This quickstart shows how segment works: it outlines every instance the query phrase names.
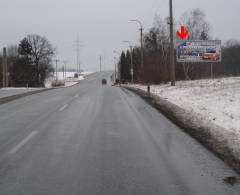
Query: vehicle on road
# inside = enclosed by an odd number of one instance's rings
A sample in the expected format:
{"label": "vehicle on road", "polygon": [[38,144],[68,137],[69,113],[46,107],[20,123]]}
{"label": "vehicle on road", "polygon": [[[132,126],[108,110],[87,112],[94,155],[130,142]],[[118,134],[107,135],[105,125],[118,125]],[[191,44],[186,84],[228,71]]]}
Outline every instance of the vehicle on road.
{"label": "vehicle on road", "polygon": [[107,84],[107,80],[106,79],[102,79],[102,85],[106,85]]}

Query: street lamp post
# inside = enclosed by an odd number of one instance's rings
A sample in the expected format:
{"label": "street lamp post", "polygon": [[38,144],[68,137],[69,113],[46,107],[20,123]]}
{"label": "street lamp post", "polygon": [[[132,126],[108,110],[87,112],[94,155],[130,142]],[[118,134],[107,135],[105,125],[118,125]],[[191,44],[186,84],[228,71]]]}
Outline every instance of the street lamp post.
{"label": "street lamp post", "polygon": [[129,44],[130,50],[131,64],[131,68],[130,72],[131,76],[131,82],[133,83],[134,70],[133,69],[133,47],[130,41],[122,41]]}
{"label": "street lamp post", "polygon": [[[118,63],[117,68],[117,77],[120,82],[120,63]],[[117,54],[119,57],[119,61],[121,57],[121,55],[118,51],[114,50],[113,53]]]}
{"label": "street lamp post", "polygon": [[115,63],[114,61],[115,71],[115,83],[117,79],[117,62],[118,58],[116,57],[113,58],[117,61]]}
{"label": "street lamp post", "polygon": [[65,76],[64,76],[66,80],[67,74],[66,75],[67,70],[67,61],[63,61],[65,73]]}
{"label": "street lamp post", "polygon": [[58,61],[60,61],[56,59],[56,82],[58,79],[58,71],[57,73],[58,69]]}
{"label": "street lamp post", "polygon": [[171,85],[174,86],[175,86],[175,64],[174,53],[174,49],[173,32],[173,15],[172,0],[169,0],[170,15],[169,19],[170,31],[170,71]]}
{"label": "street lamp post", "polygon": [[129,20],[132,22],[136,22],[140,25],[140,29],[141,43],[141,64],[142,74],[144,71],[144,61],[143,46],[143,29],[144,31],[142,23],[140,20],[135,19],[133,20]]}

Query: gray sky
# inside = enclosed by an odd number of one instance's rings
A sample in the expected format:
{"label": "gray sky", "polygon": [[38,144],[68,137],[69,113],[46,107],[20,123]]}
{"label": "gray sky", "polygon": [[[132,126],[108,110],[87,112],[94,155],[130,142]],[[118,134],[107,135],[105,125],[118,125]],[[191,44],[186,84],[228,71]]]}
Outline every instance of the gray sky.
{"label": "gray sky", "polygon": [[[57,58],[61,60],[66,60],[75,68],[76,60],[76,45],[77,35],[85,47],[81,48],[81,59],[84,69],[94,71],[98,70],[98,59],[101,54],[104,60],[104,69],[113,69],[113,56],[114,58],[113,50],[120,51],[128,47],[121,41],[128,40],[134,45],[138,44],[139,37],[138,24],[128,22],[129,19],[138,19],[142,21],[146,30],[152,26],[155,13],[159,14],[163,17],[167,16],[169,11],[168,4],[170,0],[122,0],[118,1],[114,0],[21,0],[0,0],[0,21],[1,29],[0,36],[0,47],[17,43],[26,35],[32,33],[36,33],[47,37],[52,44],[57,48]],[[240,14],[240,0],[173,0],[174,8],[174,16],[177,20],[183,12],[196,8],[199,8],[205,12],[207,19],[212,26],[212,37],[220,39],[224,41],[231,38],[240,39],[240,26],[239,22]]]}

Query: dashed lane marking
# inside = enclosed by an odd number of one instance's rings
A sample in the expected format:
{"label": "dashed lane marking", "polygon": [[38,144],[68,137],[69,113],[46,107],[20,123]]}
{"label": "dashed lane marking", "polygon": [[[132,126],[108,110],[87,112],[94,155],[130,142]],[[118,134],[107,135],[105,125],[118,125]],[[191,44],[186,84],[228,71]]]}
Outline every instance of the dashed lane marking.
{"label": "dashed lane marking", "polygon": [[34,131],[32,132],[18,144],[7,153],[11,154],[15,154],[16,153],[28,142],[39,132],[36,131]]}

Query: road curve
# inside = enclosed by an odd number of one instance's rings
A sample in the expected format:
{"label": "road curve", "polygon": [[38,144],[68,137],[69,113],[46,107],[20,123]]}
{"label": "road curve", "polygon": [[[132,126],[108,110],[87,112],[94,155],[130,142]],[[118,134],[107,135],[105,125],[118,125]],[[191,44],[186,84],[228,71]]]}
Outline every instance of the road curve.
{"label": "road curve", "polygon": [[238,175],[220,160],[172,123],[156,110],[147,104],[135,94],[119,87],[101,86],[101,78],[109,78],[110,72],[92,74],[78,85],[68,88],[52,90],[19,99],[0,106],[0,195],[67,195],[94,194],[109,195],[141,195],[154,194],[173,195],[177,194],[188,195],[207,195],[240,194],[240,185],[231,186],[223,182],[224,177]]}

